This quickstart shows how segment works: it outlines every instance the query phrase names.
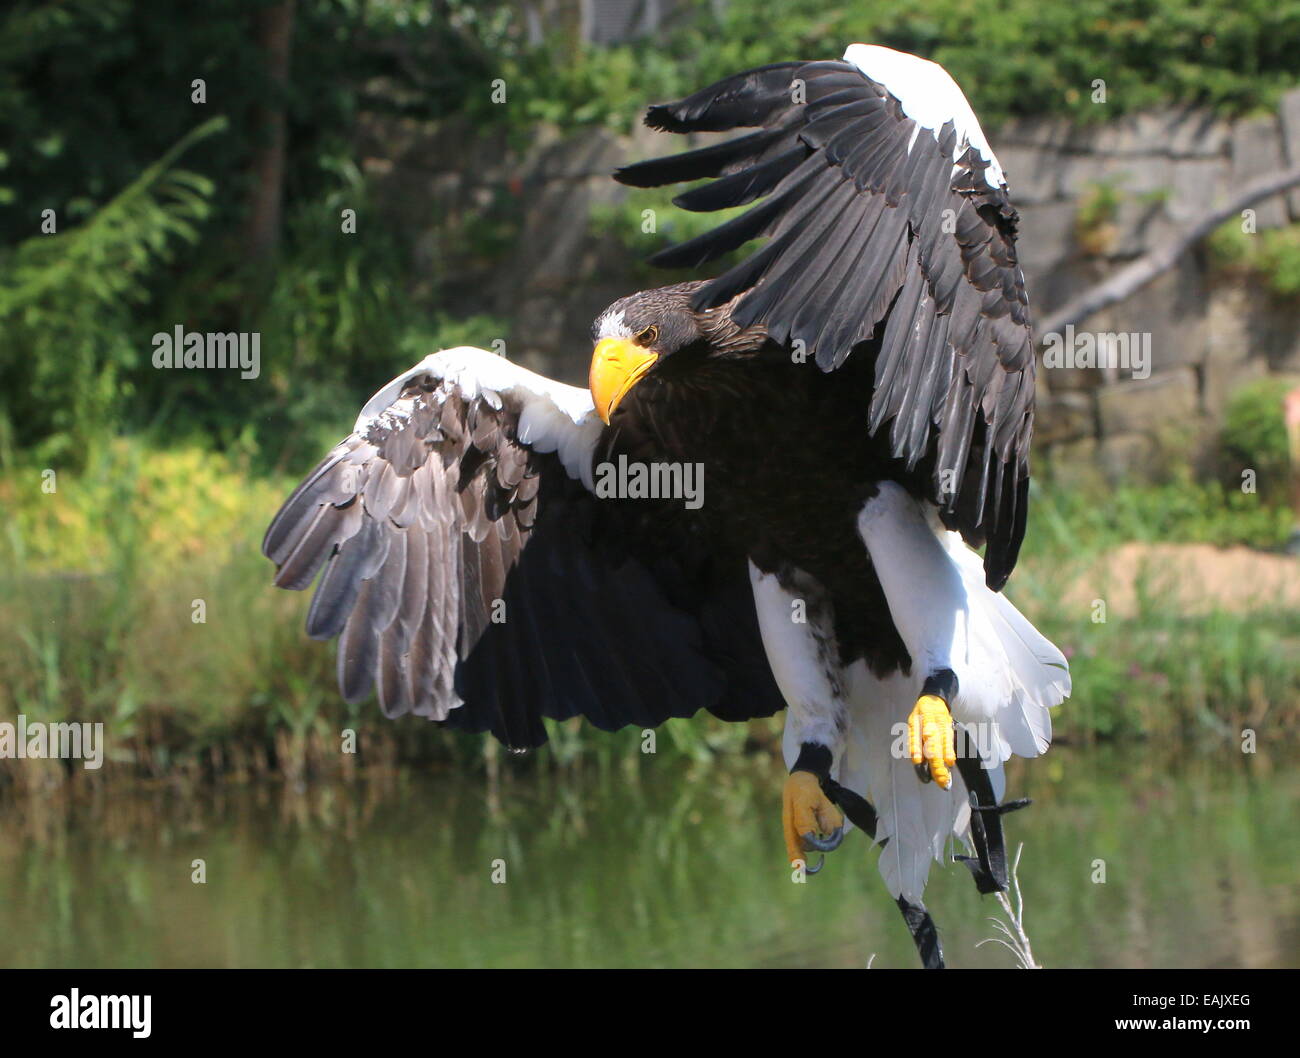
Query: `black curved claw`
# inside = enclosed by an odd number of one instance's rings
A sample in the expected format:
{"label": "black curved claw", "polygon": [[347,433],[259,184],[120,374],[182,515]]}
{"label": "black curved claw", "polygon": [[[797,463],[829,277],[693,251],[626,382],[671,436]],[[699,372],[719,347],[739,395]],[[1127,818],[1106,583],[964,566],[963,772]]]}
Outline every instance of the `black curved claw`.
{"label": "black curved claw", "polygon": [[812,875],[817,873],[825,866],[825,856],[824,854],[820,856],[819,861],[816,867],[810,866],[805,860],[805,873],[808,875]]}
{"label": "black curved claw", "polygon": [[842,825],[835,828],[825,839],[812,832],[802,835],[802,841],[807,849],[823,852],[833,851],[838,848],[844,839],[844,829]]}

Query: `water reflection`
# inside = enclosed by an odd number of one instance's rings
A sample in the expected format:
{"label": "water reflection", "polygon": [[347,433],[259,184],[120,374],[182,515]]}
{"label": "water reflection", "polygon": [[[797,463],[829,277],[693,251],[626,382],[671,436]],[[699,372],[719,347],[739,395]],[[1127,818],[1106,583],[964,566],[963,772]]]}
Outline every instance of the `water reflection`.
{"label": "water reflection", "polygon": [[[12,798],[0,808],[0,966],[865,966],[912,966],[915,953],[860,835],[851,839],[808,886],[792,885],[784,868],[779,823],[780,773],[771,761],[746,759],[709,766],[675,761],[565,775],[504,767],[496,811],[481,777],[395,775],[292,793],[277,787],[222,788],[202,793],[109,785],[83,800]],[[1039,960],[1048,966],[1279,966],[1300,964],[1300,854],[1296,809],[1300,778],[1279,757],[1245,757],[1228,744],[1178,759],[1167,772],[1132,752],[1061,749],[1012,775],[1009,791],[1034,797],[1035,806],[1008,818],[1009,839],[1025,845],[1021,872],[1027,927]],[[1009,952],[976,943],[994,932],[985,919],[999,908],[976,894],[963,868],[936,871],[928,895],[953,966],[1011,966]],[[506,885],[492,884],[493,861],[505,861]],[[190,881],[196,859],[205,862],[207,883]]]}

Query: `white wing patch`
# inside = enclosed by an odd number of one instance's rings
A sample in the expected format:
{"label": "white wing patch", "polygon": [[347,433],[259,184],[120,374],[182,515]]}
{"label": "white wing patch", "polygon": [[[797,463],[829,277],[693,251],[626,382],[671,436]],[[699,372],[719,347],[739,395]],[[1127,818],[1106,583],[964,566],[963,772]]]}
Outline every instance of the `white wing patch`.
{"label": "white wing patch", "polygon": [[957,134],[954,161],[970,146],[989,164],[985,172],[986,181],[994,188],[1006,187],[1005,176],[982,131],[970,105],[957,83],[942,66],[917,56],[880,46],[855,43],[848,47],[843,58],[872,80],[884,86],[899,102],[904,113],[938,138],[939,130],[949,121],[953,121]]}
{"label": "white wing patch", "polygon": [[518,440],[541,453],[556,452],[569,475],[593,489],[591,459],[602,425],[588,389],[566,385],[528,370],[486,350],[473,347],[458,347],[434,353],[380,389],[362,408],[353,431],[363,438],[371,425],[385,415],[400,411],[395,404],[403,389],[411,380],[427,374],[457,387],[467,401],[481,395],[490,404],[510,403],[519,409]]}

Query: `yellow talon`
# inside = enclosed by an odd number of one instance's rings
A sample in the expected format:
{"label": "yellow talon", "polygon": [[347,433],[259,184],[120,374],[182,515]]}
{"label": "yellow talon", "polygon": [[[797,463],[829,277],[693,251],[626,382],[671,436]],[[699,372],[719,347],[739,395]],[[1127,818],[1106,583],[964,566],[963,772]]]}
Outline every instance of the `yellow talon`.
{"label": "yellow talon", "polygon": [[807,861],[802,834],[831,834],[843,825],[843,815],[825,795],[816,776],[810,772],[794,771],[787,777],[783,793],[783,827],[789,862],[793,863],[798,860]]}
{"label": "yellow talon", "polygon": [[942,698],[934,695],[921,695],[908,718],[908,744],[912,762],[916,765],[928,764],[930,777],[944,789],[950,788],[952,780],[949,769],[956,765],[954,726],[950,711]]}

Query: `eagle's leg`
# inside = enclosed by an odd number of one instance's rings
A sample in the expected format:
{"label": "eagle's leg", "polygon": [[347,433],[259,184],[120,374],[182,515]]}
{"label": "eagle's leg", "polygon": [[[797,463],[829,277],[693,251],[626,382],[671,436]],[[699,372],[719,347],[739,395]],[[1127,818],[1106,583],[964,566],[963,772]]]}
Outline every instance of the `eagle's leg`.
{"label": "eagle's leg", "polygon": [[[804,860],[807,851],[829,852],[838,848],[844,837],[844,815],[827,794],[826,784],[830,783],[831,753],[827,747],[816,743],[805,743],[801,747],[799,756],[786,781],[783,793],[783,829],[789,862]],[[807,873],[818,873],[824,861],[824,855],[816,866],[806,865]]]}
{"label": "eagle's leg", "polygon": [[923,782],[933,781],[946,790],[951,787],[952,778],[950,769],[957,765],[954,724],[949,705],[957,693],[957,677],[950,669],[943,669],[928,676],[922,690],[908,718],[908,744],[910,756]]}
{"label": "eagle's leg", "polygon": [[789,863],[802,862],[809,874],[821,868],[807,865],[808,851],[828,852],[838,847],[843,837],[843,815],[827,795],[824,784],[831,778],[844,745],[848,717],[842,691],[832,609],[828,594],[815,579],[794,567],[786,567],[777,572],[765,572],[750,561],[750,577],[761,635],[772,672],[787,704],[784,744],[785,759],[791,770],[783,792],[783,831]]}

